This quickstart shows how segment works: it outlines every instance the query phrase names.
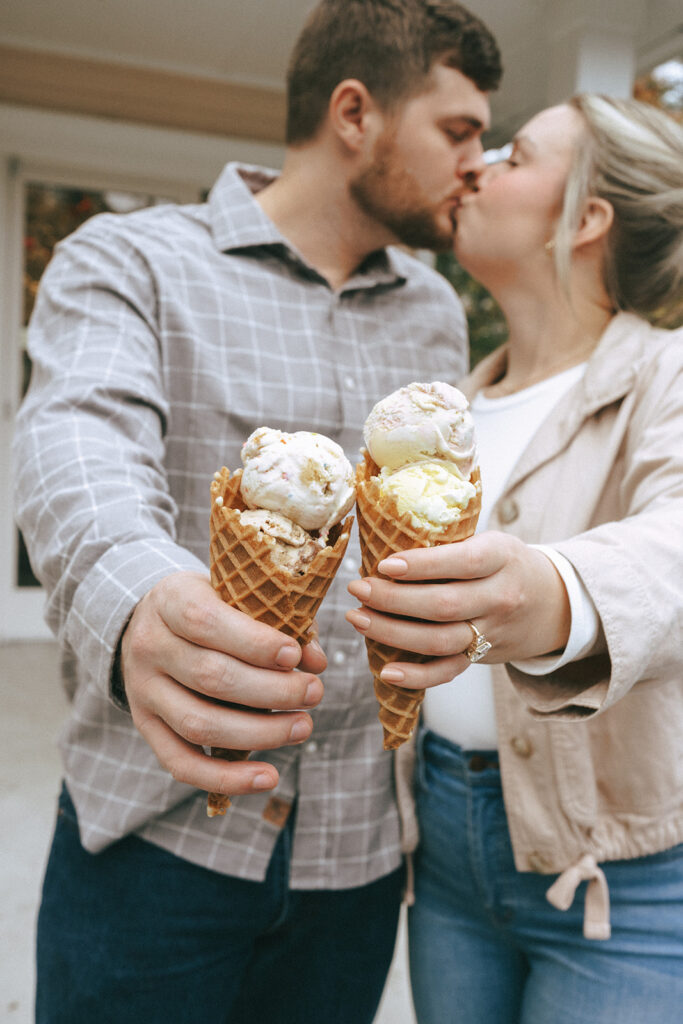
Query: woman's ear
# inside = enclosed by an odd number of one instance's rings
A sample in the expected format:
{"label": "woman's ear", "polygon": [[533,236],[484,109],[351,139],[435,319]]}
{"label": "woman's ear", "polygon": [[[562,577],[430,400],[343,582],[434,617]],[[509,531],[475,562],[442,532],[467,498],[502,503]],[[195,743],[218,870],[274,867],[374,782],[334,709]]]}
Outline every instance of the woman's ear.
{"label": "woman's ear", "polygon": [[604,239],[608,235],[614,219],[614,212],[612,204],[608,200],[593,196],[586,200],[580,224],[574,236],[573,248],[578,248]]}
{"label": "woman's ear", "polygon": [[336,86],[330,98],[328,113],[330,126],[339,139],[348,147],[354,151],[359,151],[366,145],[369,126],[375,122],[379,112],[366,86],[357,79],[345,79]]}

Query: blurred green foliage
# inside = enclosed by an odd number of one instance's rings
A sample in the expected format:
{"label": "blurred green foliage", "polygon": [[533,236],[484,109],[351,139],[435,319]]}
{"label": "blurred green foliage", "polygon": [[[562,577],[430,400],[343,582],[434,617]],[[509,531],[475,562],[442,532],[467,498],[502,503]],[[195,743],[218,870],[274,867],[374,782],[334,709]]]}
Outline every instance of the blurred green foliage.
{"label": "blurred green foliage", "polygon": [[452,284],[463,303],[468,320],[471,355],[471,366],[495,349],[507,339],[508,333],[507,324],[500,308],[488,291],[468,274],[458,263],[453,255],[448,252],[437,255],[436,268]]}

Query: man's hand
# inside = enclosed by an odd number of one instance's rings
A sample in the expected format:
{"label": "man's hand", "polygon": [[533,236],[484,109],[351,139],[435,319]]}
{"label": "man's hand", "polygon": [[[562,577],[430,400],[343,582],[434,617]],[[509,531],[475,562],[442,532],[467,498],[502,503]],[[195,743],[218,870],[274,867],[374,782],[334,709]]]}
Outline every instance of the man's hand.
{"label": "man's hand", "polygon": [[[230,762],[210,758],[201,747],[265,750],[306,741],[312,730],[312,718],[301,709],[316,707],[323,695],[323,684],[313,673],[323,671],[327,661],[316,640],[302,649],[294,639],[237,611],[221,601],[205,576],[187,572],[172,575],[155,585],[139,603],[123,635],[121,645],[121,667],[125,691],[134,723],[163,766],[174,778],[204,790],[234,795],[271,789],[277,785],[278,774],[273,765],[259,761]],[[221,706],[217,701],[244,706],[239,708]]]}
{"label": "man's hand", "polygon": [[381,679],[408,687],[423,688],[447,682],[471,665],[464,652],[474,637],[466,620],[471,620],[493,646],[484,659],[485,664],[524,660],[566,647],[571,617],[568,597],[562,579],[548,556],[513,537],[499,532],[486,532],[457,543],[402,552],[380,563],[378,570],[390,579],[375,577],[351,583],[347,589],[364,604],[362,608],[348,613],[346,618],[366,636],[395,647],[428,655],[433,659],[423,664],[399,662],[385,666]]}

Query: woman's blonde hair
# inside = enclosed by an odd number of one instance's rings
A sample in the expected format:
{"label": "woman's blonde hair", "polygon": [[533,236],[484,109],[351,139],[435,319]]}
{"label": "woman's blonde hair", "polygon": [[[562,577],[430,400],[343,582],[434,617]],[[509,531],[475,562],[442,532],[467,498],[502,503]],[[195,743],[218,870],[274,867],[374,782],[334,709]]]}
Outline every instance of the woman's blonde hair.
{"label": "woman's blonde hair", "polygon": [[670,117],[653,107],[634,100],[615,99],[593,94],[580,94],[569,100],[569,106],[578,111],[586,125],[586,133],[577,149],[567,181],[563,208],[555,238],[555,257],[560,281],[569,282],[572,237],[580,222],[585,201],[591,196],[599,196],[610,202],[614,211],[614,221],[605,245],[605,285],[614,309],[631,311],[663,326],[677,326],[683,319],[683,129]]}

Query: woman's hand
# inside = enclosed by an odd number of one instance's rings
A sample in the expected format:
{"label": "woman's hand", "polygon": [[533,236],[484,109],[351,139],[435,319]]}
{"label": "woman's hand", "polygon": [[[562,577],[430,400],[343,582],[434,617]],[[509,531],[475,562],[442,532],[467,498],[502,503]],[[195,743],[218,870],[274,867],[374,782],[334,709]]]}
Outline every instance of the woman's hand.
{"label": "woman's hand", "polygon": [[465,651],[474,638],[469,619],[493,646],[483,661],[495,663],[523,660],[565,648],[570,631],[570,607],[564,584],[553,563],[540,551],[507,534],[487,532],[457,543],[402,552],[381,562],[378,568],[385,578],[373,577],[350,583],[349,592],[364,604],[362,609],[347,613],[347,619],[361,633],[388,645],[432,656],[432,660],[422,664],[395,662],[383,669],[383,680],[421,689],[448,681],[471,665]]}

